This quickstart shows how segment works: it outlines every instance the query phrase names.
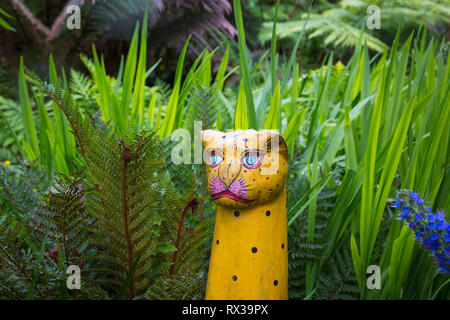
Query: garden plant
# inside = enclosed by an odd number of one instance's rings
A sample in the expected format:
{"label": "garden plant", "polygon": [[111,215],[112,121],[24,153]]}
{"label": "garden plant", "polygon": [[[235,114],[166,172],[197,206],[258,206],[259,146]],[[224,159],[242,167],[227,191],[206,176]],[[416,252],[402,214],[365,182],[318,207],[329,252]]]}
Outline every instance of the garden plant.
{"label": "garden plant", "polygon": [[[111,59],[94,44],[75,57],[77,62],[66,66],[60,52],[44,52],[45,68],[36,68],[31,57],[18,57],[15,72],[4,74],[0,63],[0,299],[205,299],[211,249],[215,244],[214,225],[217,211],[223,209],[208,196],[210,165],[195,160],[201,144],[200,131],[228,132],[273,131],[282,136],[288,154],[285,197],[287,225],[288,299],[450,299],[450,83],[449,38],[435,31],[449,26],[449,4],[444,1],[424,1],[421,11],[418,2],[390,1],[386,9],[387,33],[384,38],[349,16],[348,11],[361,13],[370,1],[307,2],[291,21],[277,21],[288,16],[288,2],[223,0],[216,3],[216,25],[198,27],[215,40],[202,41],[204,35],[192,30],[173,46],[178,53],[169,73],[160,78],[162,62],[153,46],[153,36],[164,46],[152,29],[162,21],[153,9],[156,1],[140,1],[132,11],[133,23],[124,55]],[[19,36],[21,19],[0,2],[0,35]],[[258,4],[271,7],[270,21],[261,22],[258,45],[254,45],[256,35],[248,32],[246,15],[255,16]],[[314,66],[302,51],[318,39],[325,45],[323,58]],[[66,270],[71,266],[78,266],[82,275],[80,289],[69,289]],[[186,1],[166,1],[169,7],[184,2],[183,14],[200,6],[206,13],[212,1],[197,1],[189,7]],[[181,162],[172,161],[182,140],[190,151]],[[396,10],[406,13],[407,28],[394,25]],[[115,7],[88,3],[89,8],[100,14]],[[339,12],[326,24],[320,24],[333,12]],[[218,29],[228,29],[226,36],[217,36]]]}

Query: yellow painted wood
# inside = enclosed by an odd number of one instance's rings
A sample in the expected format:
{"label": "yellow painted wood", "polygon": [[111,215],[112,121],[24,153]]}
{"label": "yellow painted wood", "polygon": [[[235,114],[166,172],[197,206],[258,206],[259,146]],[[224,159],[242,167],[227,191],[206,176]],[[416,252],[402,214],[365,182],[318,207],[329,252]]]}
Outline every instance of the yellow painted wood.
{"label": "yellow painted wood", "polygon": [[[242,199],[250,202],[244,203],[225,196],[215,199],[218,206],[208,276],[205,299],[287,299],[288,287],[287,224],[286,205],[287,149],[283,139],[277,133],[267,130],[262,131],[246,130],[226,133],[208,130],[201,135],[206,153],[223,151],[223,162],[215,167],[207,166],[208,181],[212,197],[219,190],[217,185],[223,182],[224,186],[237,193],[239,189],[231,187],[239,180],[245,181],[246,190],[241,193]],[[260,150],[262,162],[258,167],[251,169],[245,167],[242,163],[242,156],[253,150]],[[279,148],[264,149],[275,137],[280,138]],[[274,163],[277,164],[270,174],[263,174],[265,169],[274,168]],[[214,186],[212,182],[216,177],[221,180]]]}

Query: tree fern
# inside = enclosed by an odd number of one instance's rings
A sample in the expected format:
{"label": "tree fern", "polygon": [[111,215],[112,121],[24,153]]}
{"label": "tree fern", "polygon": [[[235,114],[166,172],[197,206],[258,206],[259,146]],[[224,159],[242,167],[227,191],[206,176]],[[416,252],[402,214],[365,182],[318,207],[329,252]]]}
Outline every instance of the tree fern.
{"label": "tree fern", "polygon": [[233,38],[236,33],[234,26],[224,17],[231,12],[231,4],[225,0],[198,0],[190,1],[168,0],[164,1],[146,0],[112,0],[97,3],[93,8],[89,23],[94,29],[99,30],[106,38],[126,40],[130,39],[137,20],[141,20],[147,7],[148,13],[148,21],[149,35],[152,40],[152,45],[149,49],[152,55],[161,56],[161,52],[165,51],[169,48],[181,49],[180,44],[184,44],[186,38],[192,34],[193,52],[197,54],[202,50],[194,48],[202,48],[210,43],[212,47],[220,44],[220,38]]}
{"label": "tree fern", "polygon": [[35,210],[36,218],[35,223],[40,225],[42,230],[49,230],[50,239],[55,243],[61,246],[61,251],[66,269],[70,265],[81,265],[83,253],[89,247],[89,230],[93,220],[87,216],[85,206],[85,192],[82,178],[78,172],[73,178],[69,178],[62,175],[51,188],[43,201],[42,206],[43,210]]}
{"label": "tree fern", "polygon": [[79,72],[71,68],[70,73],[70,87],[74,101],[79,105],[82,105],[84,110],[90,115],[92,115],[98,110],[98,106],[95,100],[96,99],[92,99],[94,88],[92,80],[88,77],[80,72]]}
{"label": "tree fern", "polygon": [[[396,31],[401,25],[406,30],[419,27],[422,22],[435,33],[444,34],[436,26],[441,22],[448,24],[450,20],[448,5],[445,0],[434,1],[411,0],[370,1],[364,0],[343,0],[334,5],[326,1],[319,1],[325,9],[318,13],[311,13],[305,31],[310,33],[309,38],[320,37],[326,45],[349,47],[355,47],[360,38],[361,29],[365,28],[368,17],[367,8],[371,5],[377,5],[381,10],[381,24],[382,30],[378,31],[366,30],[362,37],[362,41],[367,43],[367,46],[373,50],[380,52],[387,50],[388,46],[380,38],[380,33],[386,37],[393,39]],[[277,32],[280,37],[290,37],[301,31],[305,22],[307,14],[301,14],[301,20],[285,22],[278,22],[277,27]],[[259,37],[263,40],[271,39],[272,22],[263,23],[264,27]]]}
{"label": "tree fern", "polygon": [[[70,93],[62,87],[55,88],[43,82],[31,72],[30,77],[61,109],[68,119],[86,166],[86,176],[82,181],[82,187],[74,181],[66,189],[59,186],[58,194],[69,192],[75,202],[62,198],[57,198],[58,207],[66,207],[75,209],[70,211],[75,212],[80,199],[87,216],[92,220],[89,230],[92,234],[89,238],[90,244],[97,249],[94,255],[86,256],[85,261],[90,266],[87,272],[89,279],[108,291],[110,295],[118,295],[123,285],[127,283],[126,292],[129,298],[139,297],[146,292],[148,288],[155,285],[158,276],[167,276],[167,279],[190,279],[200,277],[203,264],[200,258],[204,253],[205,243],[212,231],[206,227],[208,220],[190,224],[186,211],[195,207],[195,182],[191,191],[185,194],[180,194],[162,169],[161,144],[154,132],[144,129],[124,137],[116,137],[110,132],[93,127],[87,118],[79,112]],[[59,222],[63,216],[61,210],[55,210],[50,220],[59,226],[64,225]],[[73,229],[73,234],[78,235],[77,231]]]}
{"label": "tree fern", "polygon": [[[19,141],[24,138],[24,129],[20,111],[20,106],[15,101],[5,98],[0,95],[0,121],[1,125],[4,129],[0,131],[0,140],[1,142],[0,147],[5,150],[9,150],[12,151],[4,155],[4,160],[8,160],[13,158],[13,154],[15,154],[20,151]],[[0,155],[0,160],[2,160],[2,155]]]}
{"label": "tree fern", "polygon": [[157,300],[186,300],[184,299],[194,300],[203,299],[202,294],[200,294],[202,287],[202,280],[199,276],[195,277],[178,276],[170,278],[160,278],[154,286],[150,287],[148,291],[145,295],[146,299]]}
{"label": "tree fern", "polygon": [[334,190],[329,189],[325,189],[318,195],[316,213],[316,218],[314,238],[311,242],[307,240],[307,224],[308,214],[301,215],[291,226],[289,230],[289,288],[290,298],[298,299],[305,298],[305,293],[306,261],[315,261],[323,259],[322,251],[325,246],[323,235],[330,213],[332,205],[332,199],[335,194]]}
{"label": "tree fern", "polygon": [[216,84],[209,87],[205,87],[201,84],[196,81],[196,83],[192,88],[192,90],[188,99],[189,105],[189,111],[187,115],[188,119],[188,126],[193,133],[193,127],[194,121],[200,121],[202,124],[202,129],[207,128],[214,128],[216,125],[217,115],[219,111],[218,106],[219,101],[217,89]]}
{"label": "tree fern", "polygon": [[180,194],[173,184],[167,179],[164,184],[166,186],[163,191],[164,201],[164,217],[162,222],[162,226],[165,231],[162,235],[161,240],[168,244],[167,250],[160,255],[161,261],[170,267],[163,271],[161,279],[148,289],[146,296],[147,298],[154,299],[164,298],[165,299],[188,299],[201,298],[203,285],[203,278],[206,265],[206,261],[205,257],[208,251],[212,233],[212,219],[207,219],[200,221],[196,221],[197,213],[198,200],[195,196],[195,180],[192,186],[191,190],[184,195]]}
{"label": "tree fern", "polygon": [[39,197],[46,191],[47,187],[51,185],[51,180],[46,173],[45,170],[40,170],[36,167],[36,163],[25,164],[24,162],[21,162],[17,169],[13,170],[0,163],[0,204],[6,214],[13,214],[19,217],[27,216],[34,212],[34,209],[38,203]]}
{"label": "tree fern", "polygon": [[[39,197],[47,183],[46,175],[43,171],[41,178],[38,170],[32,166],[24,166],[21,174],[1,165],[0,172],[0,284],[0,298],[9,298],[22,299],[26,297],[32,287],[37,297],[44,298],[53,287],[51,283],[61,278],[61,274],[54,262],[49,259],[38,259],[38,250],[44,236],[35,223],[34,214],[39,206]],[[34,280],[35,275],[40,273],[44,276]]]}
{"label": "tree fern", "polygon": [[346,238],[347,241],[343,241],[341,246],[335,250],[335,252],[328,263],[326,265],[324,272],[321,272],[318,278],[318,289],[314,297],[315,299],[338,300],[354,300],[359,299],[359,289],[356,276],[353,269],[353,263],[350,251],[349,245],[350,241],[348,235]]}

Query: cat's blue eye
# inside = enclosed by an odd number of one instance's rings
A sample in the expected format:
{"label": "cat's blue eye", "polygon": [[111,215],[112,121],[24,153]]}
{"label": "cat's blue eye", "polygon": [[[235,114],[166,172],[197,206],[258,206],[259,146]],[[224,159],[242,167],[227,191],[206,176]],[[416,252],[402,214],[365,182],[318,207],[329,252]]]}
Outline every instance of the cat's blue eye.
{"label": "cat's blue eye", "polygon": [[258,161],[258,157],[255,155],[250,155],[245,158],[246,164],[250,166],[254,166]]}
{"label": "cat's blue eye", "polygon": [[246,156],[245,156],[243,160],[243,162],[244,166],[250,169],[258,167],[261,163],[261,157],[256,154],[250,154]]}
{"label": "cat's blue eye", "polygon": [[212,153],[209,158],[209,164],[211,167],[215,167],[220,164],[223,160],[223,158],[219,155],[215,153]]}

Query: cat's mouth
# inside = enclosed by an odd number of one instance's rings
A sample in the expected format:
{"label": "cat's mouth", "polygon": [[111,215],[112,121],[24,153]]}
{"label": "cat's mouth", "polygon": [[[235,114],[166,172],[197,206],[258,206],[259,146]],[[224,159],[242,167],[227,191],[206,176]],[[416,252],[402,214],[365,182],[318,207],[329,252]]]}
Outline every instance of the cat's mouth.
{"label": "cat's mouth", "polygon": [[226,197],[239,202],[244,203],[248,203],[253,201],[254,200],[249,200],[241,197],[235,194],[228,190],[224,190],[224,191],[219,192],[211,195],[212,199],[215,200],[219,198]]}

